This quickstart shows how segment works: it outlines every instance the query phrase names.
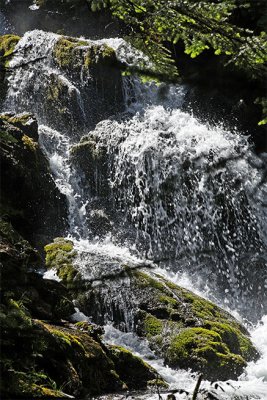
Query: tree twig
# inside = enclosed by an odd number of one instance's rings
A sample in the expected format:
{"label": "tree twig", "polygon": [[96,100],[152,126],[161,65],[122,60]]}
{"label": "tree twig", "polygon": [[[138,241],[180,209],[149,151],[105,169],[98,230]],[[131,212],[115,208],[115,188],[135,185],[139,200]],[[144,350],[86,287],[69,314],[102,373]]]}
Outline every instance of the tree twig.
{"label": "tree twig", "polygon": [[197,398],[197,396],[199,389],[203,376],[202,373],[200,376],[199,374],[198,380],[193,393],[192,400],[196,400]]}

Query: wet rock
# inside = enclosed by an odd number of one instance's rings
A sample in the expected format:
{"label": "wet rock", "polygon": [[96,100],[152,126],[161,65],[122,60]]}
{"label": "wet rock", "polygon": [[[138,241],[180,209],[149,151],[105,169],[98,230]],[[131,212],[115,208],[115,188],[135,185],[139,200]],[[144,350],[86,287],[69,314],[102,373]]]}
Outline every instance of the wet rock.
{"label": "wet rock", "polygon": [[2,187],[1,196],[1,215],[9,219],[17,230],[27,239],[32,243],[40,248],[51,239],[60,233],[64,233],[67,226],[66,217],[67,214],[65,197],[60,194],[51,176],[47,161],[38,145],[38,126],[35,118],[31,115],[26,113],[20,114],[5,113],[0,115],[0,132],[1,152],[0,150]]}
{"label": "wet rock", "polygon": [[[67,324],[60,326],[54,325],[31,319],[23,305],[10,299],[9,304],[1,306],[1,322],[3,327],[2,344],[1,348],[4,355],[1,361],[3,378],[1,390],[2,395],[14,398],[23,396],[27,398],[38,397],[66,397],[65,393],[82,398],[85,394],[90,395],[122,389],[123,384],[117,374],[113,363],[106,354],[100,343],[96,342],[90,335],[73,328]],[[61,388],[62,390],[50,388]]]}
{"label": "wet rock", "polygon": [[34,318],[39,318],[49,320],[58,320],[67,318],[74,313],[74,307],[70,299],[66,288],[58,282],[49,280],[44,280],[41,274],[37,272],[38,268],[42,268],[42,259],[36,250],[13,229],[12,225],[8,222],[0,219],[0,251],[1,273],[2,293],[5,298],[12,298],[19,299],[25,302],[29,311]]}
{"label": "wet rock", "polygon": [[108,173],[109,164],[108,163],[108,159],[107,148],[97,142],[95,138],[89,136],[83,138],[78,144],[73,146],[71,150],[71,159],[73,164],[82,175],[82,179],[84,187],[90,193],[90,197],[98,196],[101,203],[101,198],[105,198],[109,194]]}
{"label": "wet rock", "polygon": [[[2,379],[0,388],[1,394],[4,398],[63,398],[70,395],[79,398],[109,392],[121,390],[130,387],[147,387],[148,380],[155,379],[157,373],[141,360],[122,348],[118,349],[112,346],[106,347],[101,340],[103,332],[101,327],[85,322],[74,324],[62,320],[70,317],[75,311],[65,286],[56,281],[44,280],[40,274],[34,272],[36,266],[42,263],[41,258],[28,242],[17,233],[9,222],[1,220],[0,225],[1,240],[0,244],[1,286],[2,290],[0,302],[1,342],[1,359],[0,363]],[[53,268],[62,259],[64,252],[69,253],[73,251],[73,244],[60,238],[48,249],[48,261]],[[56,249],[60,256],[55,256]],[[130,369],[126,369],[126,362]],[[39,320],[44,318],[46,322]]]}
{"label": "wet rock", "polygon": [[0,105],[5,96],[6,89],[7,87],[5,79],[6,71],[8,69],[10,58],[11,60],[16,45],[20,38],[19,36],[8,34],[10,35],[6,35],[0,36],[0,100]]}
{"label": "wet rock", "polygon": [[146,388],[148,383],[152,380],[155,379],[156,371],[146,363],[139,358],[135,356],[129,351],[119,346],[109,346],[109,356],[113,361],[116,367],[116,370],[120,377],[126,384],[129,389],[139,389]]}
{"label": "wet rock", "polygon": [[[118,329],[129,331],[134,330],[140,336],[146,338],[157,355],[164,358],[165,363],[175,368],[188,368],[203,373],[204,377],[210,380],[225,380],[238,377],[244,369],[248,361],[254,360],[259,356],[249,338],[248,332],[235,318],[211,302],[206,300],[152,272],[148,273],[141,270],[134,265],[130,265],[117,260],[117,275],[115,265],[112,273],[104,275],[99,267],[99,274],[94,280],[90,280],[84,264],[81,272],[81,278],[84,282],[83,292],[72,292],[76,299],[76,303],[80,310],[92,318],[94,322],[102,324],[112,321]],[[87,266],[90,272],[90,261]],[[77,263],[75,268],[79,271]],[[114,258],[112,263],[116,264]]]}
{"label": "wet rock", "polygon": [[81,275],[74,266],[73,262],[77,253],[74,249],[73,242],[69,240],[62,238],[56,238],[53,243],[51,243],[45,246],[46,258],[46,265],[48,269],[54,268],[57,273],[59,278],[61,279],[68,289],[80,288],[80,290],[82,286],[81,281]]}
{"label": "wet rock", "polygon": [[[120,68],[120,64],[116,58],[115,51],[110,47],[104,44],[67,37],[60,36],[54,46],[52,55],[54,62],[67,79],[75,84],[76,90],[71,89],[61,77],[55,75],[50,82],[47,88],[46,105],[46,112],[51,113],[51,106],[55,107],[59,112],[59,118],[52,118],[57,129],[62,127],[59,120],[64,119],[66,130],[66,118],[69,119],[68,123],[72,128],[72,134],[75,134],[75,129],[80,131],[84,123],[84,132],[90,126],[122,109],[122,85]],[[79,98],[83,99],[82,104]],[[67,99],[65,94],[68,93]],[[69,99],[73,96],[72,100]]]}

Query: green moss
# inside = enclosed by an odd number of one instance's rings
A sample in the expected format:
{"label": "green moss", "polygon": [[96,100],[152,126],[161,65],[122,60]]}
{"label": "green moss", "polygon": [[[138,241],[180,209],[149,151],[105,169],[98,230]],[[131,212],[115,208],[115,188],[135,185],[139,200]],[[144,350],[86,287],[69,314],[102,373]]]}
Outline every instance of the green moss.
{"label": "green moss", "polygon": [[153,278],[149,275],[141,271],[138,271],[136,270],[132,272],[132,275],[136,278],[138,286],[143,287],[150,287],[159,290],[164,293],[166,293],[166,289],[165,287],[160,281]]}
{"label": "green moss", "polygon": [[168,305],[173,306],[177,305],[177,300],[176,300],[172,297],[168,296],[160,295],[158,298],[160,302]]}
{"label": "green moss", "polygon": [[192,314],[199,318],[209,320],[216,320],[217,318],[224,319],[223,311],[218,307],[214,304],[207,300],[202,298],[199,296],[164,279],[166,286],[186,305],[190,307]]}
{"label": "green moss", "polygon": [[140,358],[134,355],[128,350],[122,347],[118,346],[110,346],[109,349],[110,356],[113,361],[115,365],[120,378],[126,384],[128,388],[142,388],[147,387],[148,381],[155,378],[156,374],[156,371]]}
{"label": "green moss", "polygon": [[101,51],[101,56],[105,59],[110,59],[114,58],[116,53],[115,53],[114,49],[105,44],[103,46],[102,44]]}
{"label": "green moss", "polygon": [[256,355],[255,350],[253,347],[252,343],[248,337],[247,337],[236,328],[228,323],[224,322],[205,321],[205,326],[206,328],[218,333],[229,348],[231,352],[241,355],[244,359],[249,359]]}
{"label": "green moss", "polygon": [[64,329],[60,330],[52,325],[40,322],[45,329],[58,339],[59,339],[59,342],[63,342],[65,344],[69,346],[74,346],[77,350],[77,348],[83,352],[85,353],[85,351],[84,347],[77,336],[69,333],[64,332]]}
{"label": "green moss", "polygon": [[147,336],[153,336],[160,335],[162,332],[163,326],[163,322],[155,317],[149,314],[147,314],[145,319],[144,322],[144,328]]}
{"label": "green moss", "polygon": [[63,238],[58,238],[54,240],[54,243],[49,244],[45,246],[45,251],[48,252],[54,252],[60,250],[64,251],[65,252],[71,252],[73,249],[73,243],[70,241]]}
{"label": "green moss", "polygon": [[38,143],[33,140],[33,139],[26,135],[23,135],[22,140],[23,143],[25,147],[34,152],[36,151],[38,147]]}
{"label": "green moss", "polygon": [[58,390],[55,390],[48,388],[47,387],[33,384],[31,388],[32,393],[35,395],[36,395],[47,398],[65,398],[69,397],[67,396],[62,392]]}
{"label": "green moss", "polygon": [[88,43],[84,41],[80,41],[72,38],[61,37],[57,42],[54,47],[53,53],[56,61],[59,66],[63,68],[65,68],[71,66],[75,66],[75,50],[77,47],[84,46],[88,45]]}
{"label": "green moss", "polygon": [[9,123],[15,125],[26,125],[32,117],[31,114],[27,113],[25,113],[19,114],[15,116],[11,116],[7,113],[8,114],[2,114],[0,115],[0,119],[1,119],[8,122]]}
{"label": "green moss", "polygon": [[80,278],[80,274],[73,265],[73,262],[77,254],[75,250],[72,242],[63,238],[56,238],[53,243],[49,244],[45,246],[46,258],[46,264],[47,268],[55,268],[59,277],[70,289],[75,287],[77,283],[81,281]]}
{"label": "green moss", "polygon": [[[56,61],[59,66],[63,68],[68,68],[71,66],[72,69],[84,67],[86,70],[97,64],[108,64],[116,60],[115,50],[105,44],[101,45],[98,45],[84,41],[79,40],[69,37],[61,37],[57,42],[54,47],[53,53]],[[85,48],[81,51],[77,50],[82,47]]]}
{"label": "green moss", "polygon": [[8,299],[7,304],[4,308],[3,304],[0,308],[0,317],[1,327],[5,329],[15,329],[18,331],[30,329],[32,325],[32,321],[27,310],[22,303],[13,299]]}
{"label": "green moss", "polygon": [[18,143],[18,140],[13,136],[7,132],[3,131],[0,131],[0,141],[4,142],[5,143],[14,143],[12,144]]}
{"label": "green moss", "polygon": [[214,331],[202,328],[188,328],[181,331],[179,334],[172,338],[167,354],[168,362],[173,366],[179,366],[183,368],[199,366],[199,368],[212,374],[216,372],[218,374],[229,374],[226,368],[232,368],[232,372],[236,371],[236,376],[240,373],[246,364],[245,360],[239,355],[231,353],[227,345],[223,342],[220,334]]}
{"label": "green moss", "polygon": [[64,264],[71,265],[71,261],[72,261],[76,254],[76,253],[73,249],[73,243],[70,241],[63,238],[56,238],[55,240],[54,238],[54,243],[49,244],[45,246],[46,258],[46,266],[49,268],[54,268],[58,269],[60,266]]}
{"label": "green moss", "polygon": [[16,45],[20,39],[20,37],[15,35],[7,34],[9,35],[6,35],[0,36],[0,52],[1,50],[5,58],[4,65],[6,67],[8,67],[9,61],[9,56],[11,56],[14,50]]}

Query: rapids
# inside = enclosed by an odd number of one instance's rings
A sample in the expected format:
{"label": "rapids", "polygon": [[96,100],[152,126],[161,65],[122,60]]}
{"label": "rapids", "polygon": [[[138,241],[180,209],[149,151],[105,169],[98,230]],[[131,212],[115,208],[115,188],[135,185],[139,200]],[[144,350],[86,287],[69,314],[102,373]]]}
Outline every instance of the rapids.
{"label": "rapids", "polygon": [[[233,129],[201,123],[189,112],[182,108],[187,87],[163,84],[143,83],[137,78],[123,78],[124,110],[118,113],[114,106],[114,115],[110,112],[97,120],[91,119],[86,96],[86,81],[91,77],[84,75],[82,67],[79,77],[70,77],[56,67],[53,61],[52,50],[59,38],[56,34],[34,31],[27,32],[18,44],[10,66],[13,70],[9,77],[9,88],[3,110],[18,112],[25,111],[34,112],[38,119],[40,145],[49,160],[55,183],[68,200],[69,226],[68,238],[72,239],[80,258],[78,263],[81,273],[93,280],[100,279],[106,271],[86,270],[86,254],[92,255],[109,269],[113,260],[153,268],[173,281],[183,285],[242,317],[250,328],[252,339],[262,355],[259,361],[250,364],[239,380],[220,383],[202,382],[201,389],[211,393],[219,399],[267,399],[267,315],[266,293],[267,289],[266,256],[266,183],[264,179],[266,155],[255,156],[248,137]],[[72,163],[71,150],[83,136],[83,142],[93,139],[107,154],[108,174],[105,178],[108,185],[109,200],[104,203],[100,193],[93,199],[83,176]],[[144,340],[139,339],[131,332],[121,332],[107,324],[105,337],[108,342],[125,345],[149,362],[169,382],[172,389],[183,389],[192,394],[197,377],[188,371],[173,371],[155,357]],[[65,88],[68,98],[64,103],[66,117],[52,110],[49,114],[43,104],[48,85],[54,80],[60,81]],[[130,65],[140,62],[141,55],[119,38],[96,42],[107,43],[116,50],[119,58]],[[112,216],[111,227],[102,235],[93,233],[87,215],[97,211]],[[136,394],[127,398],[158,399],[158,394]],[[52,271],[46,278],[56,278]],[[184,394],[179,394],[179,399],[189,398]],[[79,318],[78,309],[75,318]]]}

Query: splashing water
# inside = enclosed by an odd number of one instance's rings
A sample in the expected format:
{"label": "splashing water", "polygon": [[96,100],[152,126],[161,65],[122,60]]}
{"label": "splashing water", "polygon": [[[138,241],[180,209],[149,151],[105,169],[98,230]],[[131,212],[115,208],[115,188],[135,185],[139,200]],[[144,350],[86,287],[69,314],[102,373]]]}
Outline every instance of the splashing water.
{"label": "splashing water", "polygon": [[[255,342],[256,337],[259,336],[261,341],[262,350],[265,351],[264,356],[256,363],[250,363],[244,375],[237,381],[218,382],[212,383],[208,381],[202,381],[198,398],[201,399],[208,399],[207,394],[210,394],[221,400],[238,399],[248,398],[266,400],[267,398],[267,386],[266,363],[266,339],[267,327],[267,320],[264,316],[263,321],[264,325],[261,325],[252,332],[252,340]],[[157,359],[145,340],[142,340],[132,333],[123,333],[108,324],[105,328],[105,339],[108,343],[122,346],[130,350],[136,355],[142,358],[158,371],[159,375],[169,384],[169,391],[174,390],[182,390],[188,393],[188,396],[183,393],[179,394],[175,393],[176,399],[191,399],[197,380],[197,376],[189,371],[181,370],[176,371],[164,365],[162,360]],[[158,400],[158,395],[150,393],[137,398],[143,399]],[[161,394],[162,398],[165,400],[168,394]],[[263,368],[260,373],[258,369],[259,365]]]}

